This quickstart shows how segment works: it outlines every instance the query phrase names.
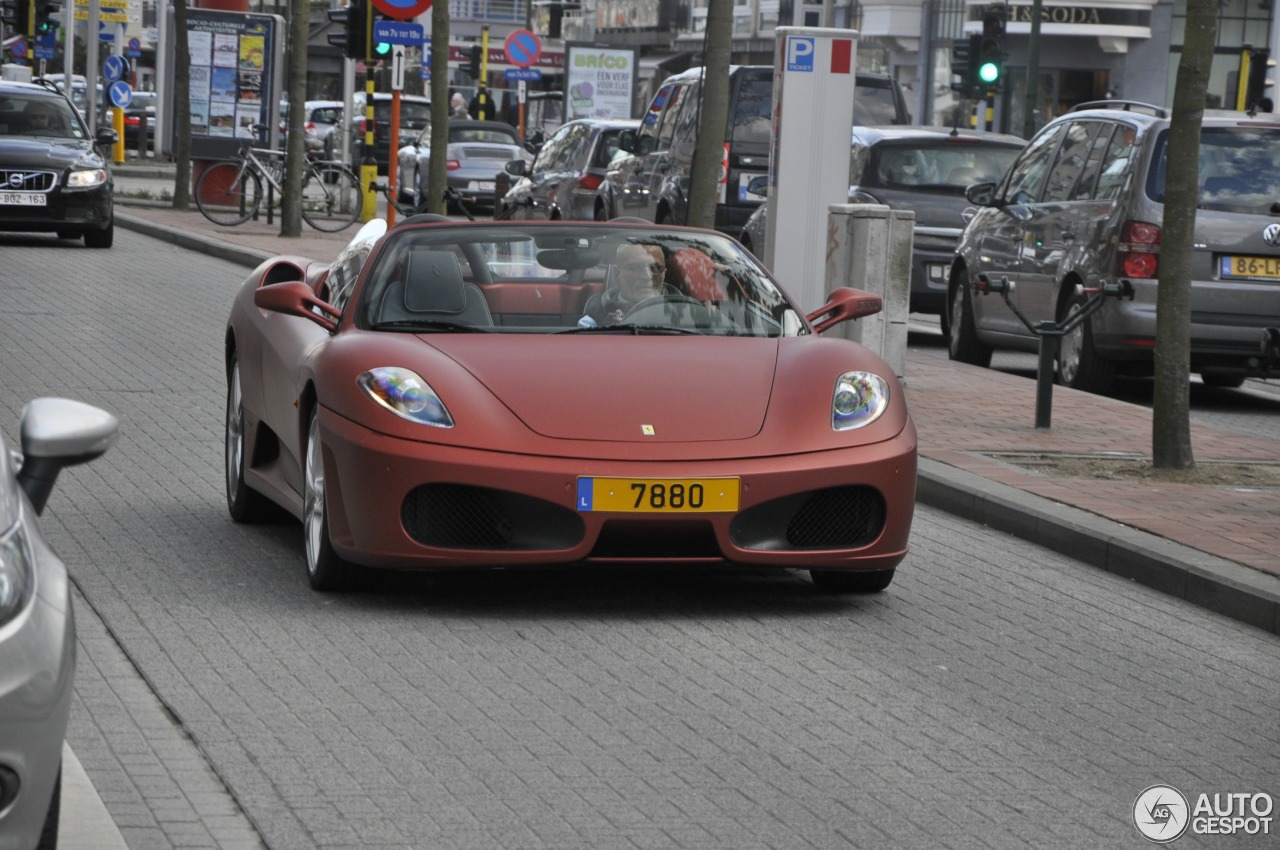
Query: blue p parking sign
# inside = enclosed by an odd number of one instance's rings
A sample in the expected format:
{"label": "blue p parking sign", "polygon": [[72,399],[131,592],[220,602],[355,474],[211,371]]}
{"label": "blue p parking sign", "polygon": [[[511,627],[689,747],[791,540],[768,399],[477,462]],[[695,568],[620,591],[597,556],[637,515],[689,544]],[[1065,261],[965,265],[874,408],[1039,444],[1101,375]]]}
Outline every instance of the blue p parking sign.
{"label": "blue p parking sign", "polygon": [[815,47],[815,39],[811,37],[793,37],[788,38],[787,45],[787,71],[793,71],[814,72]]}

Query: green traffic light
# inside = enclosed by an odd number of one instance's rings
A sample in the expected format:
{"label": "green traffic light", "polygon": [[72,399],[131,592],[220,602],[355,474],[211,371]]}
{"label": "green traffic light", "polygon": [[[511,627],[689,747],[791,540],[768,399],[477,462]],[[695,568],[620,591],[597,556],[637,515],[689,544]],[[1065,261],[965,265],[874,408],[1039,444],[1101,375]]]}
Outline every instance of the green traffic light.
{"label": "green traffic light", "polygon": [[379,42],[375,44],[375,53],[380,56],[385,56],[391,52],[392,47],[391,43]]}
{"label": "green traffic light", "polygon": [[978,72],[978,76],[981,81],[987,83],[993,83],[998,80],[1000,73],[1000,68],[996,63],[988,61],[980,65]]}

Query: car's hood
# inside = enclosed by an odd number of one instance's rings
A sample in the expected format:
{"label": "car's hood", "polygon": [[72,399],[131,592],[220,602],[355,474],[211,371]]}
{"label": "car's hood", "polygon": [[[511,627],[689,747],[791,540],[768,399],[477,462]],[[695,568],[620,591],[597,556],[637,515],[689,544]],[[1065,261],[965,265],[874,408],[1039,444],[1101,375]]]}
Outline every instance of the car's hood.
{"label": "car's hood", "polygon": [[0,168],[20,168],[28,170],[46,169],[60,171],[73,164],[80,163],[89,166],[103,167],[103,163],[94,153],[92,143],[88,140],[51,140],[17,136],[0,139]]}
{"label": "car's hood", "polygon": [[539,341],[538,374],[551,380],[532,380],[527,368],[512,368],[521,355],[519,337],[501,338],[479,335],[425,336],[424,341],[446,354],[483,384],[532,431],[550,438],[586,440],[664,442],[739,440],[753,437],[760,431],[769,406],[778,354],[777,342],[744,339],[741,344],[714,338],[593,336],[570,335],[556,340]]}

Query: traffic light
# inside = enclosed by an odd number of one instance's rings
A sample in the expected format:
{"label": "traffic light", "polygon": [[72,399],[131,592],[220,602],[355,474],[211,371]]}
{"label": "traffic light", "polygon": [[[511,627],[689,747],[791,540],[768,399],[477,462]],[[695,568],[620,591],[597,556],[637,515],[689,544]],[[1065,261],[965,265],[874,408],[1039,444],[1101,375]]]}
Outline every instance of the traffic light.
{"label": "traffic light", "polygon": [[[1250,49],[1250,59],[1248,68],[1246,90],[1244,104],[1245,109],[1257,109],[1260,100],[1264,99],[1266,86],[1270,84],[1267,78],[1267,74],[1270,69],[1269,49]],[[1272,111],[1266,108],[1261,111]]]}
{"label": "traffic light", "polygon": [[985,10],[982,18],[983,28],[977,57],[970,60],[977,66],[975,75],[978,86],[985,90],[997,89],[1002,83],[1005,57],[1004,46],[1004,39],[1007,17],[1006,7],[1002,5],[992,5]]}
{"label": "traffic light", "polygon": [[478,44],[473,44],[470,51],[468,71],[473,80],[480,80],[482,71],[482,47]]}
{"label": "traffic light", "polygon": [[374,28],[378,22],[395,20],[375,8],[370,10],[371,15],[370,28],[370,59],[380,59],[387,58],[392,50],[392,43],[377,41],[373,35]]}
{"label": "traffic light", "polygon": [[33,31],[31,14],[33,4],[32,0],[2,0],[2,10],[0,10],[0,17],[11,31],[16,34],[30,36]]}
{"label": "traffic light", "polygon": [[974,69],[972,64],[977,55],[977,47],[982,37],[976,35],[953,40],[951,59],[951,89],[966,98],[973,96],[974,86]]}
{"label": "traffic light", "polygon": [[349,5],[341,9],[331,9],[327,12],[330,22],[342,24],[342,31],[329,33],[327,37],[330,45],[341,48],[345,57],[362,61],[368,59],[368,29],[366,0],[349,0]]}
{"label": "traffic light", "polygon": [[60,24],[59,20],[62,10],[62,0],[36,0],[34,27],[34,34],[38,36],[47,34],[57,30]]}

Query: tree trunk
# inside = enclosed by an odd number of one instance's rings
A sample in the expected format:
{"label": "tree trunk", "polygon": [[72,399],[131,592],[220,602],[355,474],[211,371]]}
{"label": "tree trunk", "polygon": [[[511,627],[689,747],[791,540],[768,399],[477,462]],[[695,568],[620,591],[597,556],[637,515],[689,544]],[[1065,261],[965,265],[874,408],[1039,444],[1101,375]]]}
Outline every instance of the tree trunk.
{"label": "tree trunk", "polygon": [[309,0],[291,0],[288,7],[290,16],[287,26],[289,33],[289,44],[303,48],[288,50],[288,88],[289,100],[284,181],[281,215],[281,237],[301,237],[301,188],[306,154],[305,143],[307,53],[309,14]]}
{"label": "tree trunk", "polygon": [[431,147],[433,154],[428,161],[427,187],[428,213],[446,214],[447,206],[444,198],[447,176],[445,151],[448,143],[448,117],[451,109],[448,90],[449,68],[449,12],[448,3],[439,0],[432,4],[431,110],[432,114]]}
{"label": "tree trunk", "polygon": [[733,0],[709,0],[707,15],[703,79],[697,141],[691,168],[688,217],[687,225],[713,228],[722,174],[723,143],[728,116],[728,70],[731,51]]}
{"label": "tree trunk", "polygon": [[175,57],[173,86],[174,130],[174,149],[176,169],[172,203],[173,208],[179,210],[189,210],[191,199],[191,132],[190,109],[190,60],[187,21],[187,9],[186,0],[174,0]]}
{"label": "tree trunk", "polygon": [[1167,176],[1158,283],[1154,397],[1152,435],[1153,466],[1164,469],[1189,469],[1195,466],[1190,437],[1189,405],[1191,282],[1192,249],[1197,205],[1198,169],[1201,124],[1216,35],[1218,4],[1212,0],[1188,0],[1184,45],[1177,73],[1167,153]]}

